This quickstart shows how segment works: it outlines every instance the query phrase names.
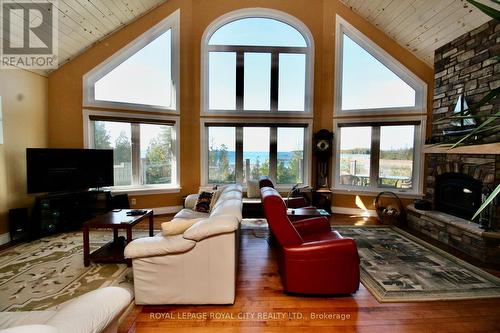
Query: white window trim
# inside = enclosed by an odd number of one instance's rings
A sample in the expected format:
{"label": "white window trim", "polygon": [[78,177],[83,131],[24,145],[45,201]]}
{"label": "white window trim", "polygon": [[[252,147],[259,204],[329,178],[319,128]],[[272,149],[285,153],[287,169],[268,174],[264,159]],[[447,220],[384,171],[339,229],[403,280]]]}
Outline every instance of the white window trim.
{"label": "white window trim", "polygon": [[[335,55],[335,85],[334,94],[335,98],[334,113],[335,116],[379,115],[426,113],[427,105],[427,84],[387,52],[375,43],[340,16],[336,14]],[[343,40],[343,35],[345,34],[393,72],[415,90],[415,106],[411,107],[399,107],[349,110],[342,110],[342,96]]]}
{"label": "white window trim", "polygon": [[[83,76],[83,107],[99,107],[126,110],[136,110],[154,112],[162,112],[176,114],[180,113],[179,107],[180,101],[180,36],[180,8],[166,18],[145,32],[97,66]],[[172,86],[172,103],[170,107],[131,103],[107,101],[95,100],[95,83],[101,78],[130,57],[169,29],[172,29],[171,64]]]}
{"label": "white window trim", "polygon": [[[414,116],[383,118],[334,118],[333,125],[335,134],[334,139],[335,155],[332,170],[333,187],[332,191],[336,193],[357,194],[375,194],[382,191],[391,191],[400,194],[404,197],[423,197],[424,160],[421,150],[425,143],[426,115],[416,115]],[[348,123],[357,124],[362,125],[381,121],[386,123],[408,121],[419,121],[421,125],[416,125],[415,129],[413,158],[414,162],[413,179],[413,187],[410,189],[405,189],[373,187],[360,187],[344,185],[340,185],[340,175],[338,172],[340,169],[340,131],[339,123]]]}
{"label": "white window trim", "polygon": [[[200,104],[201,116],[235,116],[242,115],[247,116],[270,117],[274,117],[278,116],[283,117],[308,118],[313,118],[314,76],[314,40],[312,34],[307,26],[294,16],[278,10],[263,8],[246,8],[233,11],[221,16],[210,24],[204,32],[201,42],[201,95]],[[291,26],[297,30],[305,39],[307,46],[306,58],[305,103],[305,111],[252,111],[248,110],[243,112],[235,110],[209,110],[209,90],[208,81],[209,47],[208,42],[212,35],[220,28],[226,24],[236,20],[255,17],[275,19]]]}
{"label": "white window trim", "polygon": [[133,195],[141,195],[167,193],[177,193],[181,191],[180,182],[180,124],[179,126],[180,118],[177,116],[138,114],[128,113],[122,112],[106,111],[83,109],[83,124],[84,148],[88,149],[91,148],[92,137],[92,122],[89,118],[93,115],[97,116],[122,117],[140,119],[150,119],[170,121],[174,121],[173,142],[174,151],[173,154],[174,162],[173,160],[172,173],[175,181],[171,184],[132,185],[128,186],[114,186],[106,188],[115,193],[127,193]]}
{"label": "white window trim", "polygon": [[[209,146],[208,137],[208,129],[205,125],[206,123],[215,124],[220,123],[220,125],[230,123],[241,124],[243,125],[250,122],[254,124],[261,124],[265,127],[273,126],[271,121],[260,119],[254,119],[250,120],[229,118],[200,118],[200,136],[201,158],[201,187],[210,187],[216,184],[208,183],[208,150]],[[313,122],[309,119],[300,120],[284,119],[280,119],[278,123],[287,124],[302,124],[306,125],[304,132],[304,185],[311,185],[312,144],[311,140],[312,136],[312,128]],[[290,190],[294,184],[277,184],[277,190]],[[246,190],[246,184],[243,184],[244,190]]]}

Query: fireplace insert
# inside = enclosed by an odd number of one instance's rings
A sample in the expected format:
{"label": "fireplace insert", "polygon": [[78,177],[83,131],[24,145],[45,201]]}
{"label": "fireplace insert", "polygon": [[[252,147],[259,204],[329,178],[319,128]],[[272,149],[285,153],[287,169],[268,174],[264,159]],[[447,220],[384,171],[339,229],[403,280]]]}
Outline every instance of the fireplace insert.
{"label": "fireplace insert", "polygon": [[445,173],[438,176],[436,180],[435,193],[435,206],[437,210],[456,216],[469,220],[480,206],[481,202],[482,184],[481,182],[467,175],[459,173]]}

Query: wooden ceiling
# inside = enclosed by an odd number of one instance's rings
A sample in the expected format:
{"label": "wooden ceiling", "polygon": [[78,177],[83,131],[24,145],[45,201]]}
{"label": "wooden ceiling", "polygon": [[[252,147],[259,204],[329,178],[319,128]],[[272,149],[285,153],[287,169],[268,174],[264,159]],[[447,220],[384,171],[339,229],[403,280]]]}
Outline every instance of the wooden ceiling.
{"label": "wooden ceiling", "polygon": [[[441,46],[478,27],[492,19],[464,0],[340,0],[347,6],[388,35],[399,44],[409,50],[432,67],[434,63],[434,51]],[[493,7],[493,2],[489,0],[478,0]],[[499,4],[494,7],[500,9]]]}
{"label": "wooden ceiling", "polygon": [[[432,67],[434,50],[450,41],[488,21],[490,18],[463,0],[340,0],[349,7],[427,63]],[[158,6],[167,0],[51,0],[58,10],[59,65],[66,63],[100,40]],[[14,0],[20,3],[28,1],[35,2],[37,0]],[[492,3],[490,0],[480,1]]]}

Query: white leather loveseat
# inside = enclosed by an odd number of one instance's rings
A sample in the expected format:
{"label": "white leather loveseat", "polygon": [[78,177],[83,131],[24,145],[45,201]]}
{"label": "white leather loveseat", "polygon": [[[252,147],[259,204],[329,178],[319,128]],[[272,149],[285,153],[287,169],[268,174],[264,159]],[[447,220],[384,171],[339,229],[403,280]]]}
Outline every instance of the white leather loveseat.
{"label": "white leather loveseat", "polygon": [[43,311],[9,312],[0,312],[0,333],[112,333],[116,333],[118,328],[118,320],[132,301],[133,296],[128,290],[118,287],[104,287],[90,292],[50,309]]}
{"label": "white leather loveseat", "polygon": [[193,210],[198,195],[190,195],[185,199],[185,208],[173,218],[180,219],[200,219],[183,233],[172,236],[166,236],[159,234],[153,237],[140,238],[131,242],[125,249],[125,257],[131,258],[133,263],[135,298],[136,304],[233,304],[235,299],[235,289],[239,250],[239,228],[242,217],[242,185],[235,184],[224,187],[212,208],[210,214],[197,212]]}

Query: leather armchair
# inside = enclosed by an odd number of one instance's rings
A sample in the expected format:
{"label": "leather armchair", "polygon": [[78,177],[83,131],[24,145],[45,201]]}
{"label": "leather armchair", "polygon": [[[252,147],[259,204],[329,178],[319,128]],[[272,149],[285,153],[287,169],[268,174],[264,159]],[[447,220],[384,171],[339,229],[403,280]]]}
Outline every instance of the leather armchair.
{"label": "leather armchair", "polygon": [[343,238],[337,231],[332,231],[328,220],[324,217],[307,219],[291,223],[287,216],[285,203],[277,191],[270,187],[263,187],[261,191],[264,212],[271,230],[278,242],[278,264],[284,290],[289,293],[308,294],[350,294],[356,292],[359,287],[359,258],[355,241],[350,238]]}
{"label": "leather armchair", "polygon": [[[305,198],[303,197],[290,197],[292,198],[287,198],[288,203],[287,207],[290,208],[300,208],[307,207],[309,206]],[[272,181],[266,176],[261,176],[259,179],[259,188],[261,189],[265,187],[269,187],[274,189],[274,185]]]}

